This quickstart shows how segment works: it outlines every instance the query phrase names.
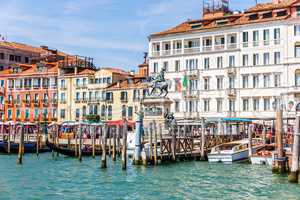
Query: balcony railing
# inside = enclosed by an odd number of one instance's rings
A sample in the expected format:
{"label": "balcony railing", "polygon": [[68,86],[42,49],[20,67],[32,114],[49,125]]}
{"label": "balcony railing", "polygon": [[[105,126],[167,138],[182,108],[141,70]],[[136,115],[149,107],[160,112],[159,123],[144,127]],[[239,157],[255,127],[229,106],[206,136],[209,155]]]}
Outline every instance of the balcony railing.
{"label": "balcony railing", "polygon": [[227,70],[227,74],[229,75],[236,74],[236,68],[234,67],[228,67]]}
{"label": "balcony railing", "polygon": [[186,48],[184,49],[184,53],[187,54],[200,53],[200,47],[189,47],[191,48]]}
{"label": "balcony railing", "polygon": [[212,51],[212,46],[203,46],[203,52],[208,52]]}
{"label": "balcony railing", "polygon": [[160,51],[153,51],[152,54],[153,57],[157,57],[160,56]]}
{"label": "balcony railing", "polygon": [[214,50],[218,51],[226,49],[225,48],[225,44],[219,44],[214,46]]}
{"label": "balcony railing", "polygon": [[181,48],[179,49],[173,49],[173,55],[177,55],[182,54],[182,49]]}
{"label": "balcony railing", "polygon": [[248,42],[243,42],[243,47],[245,48],[249,46]]}
{"label": "balcony railing", "polygon": [[227,45],[227,49],[231,50],[232,49],[236,49],[237,47],[237,43],[228,43]]}
{"label": "balcony railing", "polygon": [[163,50],[162,52],[162,56],[167,56],[171,55],[171,50]]}

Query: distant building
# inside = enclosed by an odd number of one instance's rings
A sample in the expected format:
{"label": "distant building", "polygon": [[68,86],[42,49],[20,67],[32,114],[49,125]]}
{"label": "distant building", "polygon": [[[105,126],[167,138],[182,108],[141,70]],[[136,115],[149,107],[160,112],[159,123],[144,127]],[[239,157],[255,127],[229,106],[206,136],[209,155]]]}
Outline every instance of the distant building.
{"label": "distant building", "polygon": [[156,74],[164,67],[167,71],[166,76],[172,83],[168,97],[173,99],[172,110],[177,118],[226,117],[274,118],[276,109],[283,103],[286,117],[294,116],[295,108],[300,99],[300,0],[275,0],[269,3],[258,4],[242,13],[238,12],[231,12],[228,8],[227,1],[219,0],[220,4],[208,5],[204,7],[202,19],[186,21],[173,28],[150,35],[149,40],[149,75]]}
{"label": "distant building", "polygon": [[[0,71],[0,83],[1,87],[0,96],[0,119],[6,121],[21,121],[34,122],[43,121],[48,122],[57,121],[58,117],[58,77],[62,72],[67,73],[70,71],[93,70],[95,69],[91,58],[68,55],[62,52],[55,50],[51,50],[47,47],[39,48],[31,47],[21,44],[22,48],[27,46],[32,52],[36,50],[36,54],[29,58],[30,62],[23,64],[23,60],[21,58],[21,62],[8,62],[4,70]],[[16,47],[15,43],[4,43],[12,48],[16,48],[15,52],[19,52],[19,46]]]}

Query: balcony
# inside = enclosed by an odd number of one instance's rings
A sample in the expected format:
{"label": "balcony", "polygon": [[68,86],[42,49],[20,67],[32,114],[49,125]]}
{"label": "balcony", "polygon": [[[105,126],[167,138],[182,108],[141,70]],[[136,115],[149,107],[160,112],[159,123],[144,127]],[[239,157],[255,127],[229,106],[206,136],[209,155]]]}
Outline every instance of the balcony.
{"label": "balcony", "polygon": [[236,49],[237,47],[237,43],[228,43],[227,46],[228,51],[229,50]]}
{"label": "balcony", "polygon": [[163,56],[167,56],[171,55],[171,50],[163,50],[161,55]]}
{"label": "balcony", "polygon": [[48,99],[44,99],[42,100],[43,106],[48,106],[49,104],[49,103]]}
{"label": "balcony", "polygon": [[61,99],[63,100],[60,100],[61,105],[62,104],[66,104],[66,100],[65,99]]}
{"label": "balcony", "polygon": [[237,72],[235,67],[228,67],[227,70],[227,74],[230,75],[235,75]]}
{"label": "balcony", "polygon": [[203,46],[203,52],[208,52],[212,51],[212,46]]}
{"label": "balcony", "polygon": [[81,99],[80,98],[76,98],[74,99],[75,103],[80,103],[81,101]]}
{"label": "balcony", "polygon": [[120,98],[121,102],[124,103],[128,102],[128,98]]}
{"label": "balcony", "polygon": [[248,42],[244,42],[242,43],[244,48],[247,48],[249,46]]}
{"label": "balcony", "polygon": [[159,57],[160,55],[160,51],[153,51],[152,54],[153,57]]}
{"label": "balcony", "polygon": [[34,106],[37,107],[39,106],[39,100],[35,99],[37,100],[33,100]]}
{"label": "balcony", "polygon": [[49,88],[49,84],[44,84],[41,86],[45,89],[48,89]]}
{"label": "balcony", "polygon": [[228,97],[231,98],[235,98],[236,96],[236,89],[234,88],[228,88],[226,91]]}
{"label": "balcony", "polygon": [[31,104],[30,100],[26,99],[27,100],[23,100],[23,102],[26,106],[30,106],[30,102]]}
{"label": "balcony", "polygon": [[88,101],[88,99],[86,98],[82,98],[81,101],[83,103],[87,103]]}
{"label": "balcony", "polygon": [[187,54],[191,54],[200,53],[201,50],[199,46],[197,47],[184,48],[184,53]]}
{"label": "balcony", "polygon": [[196,77],[194,78],[198,77],[199,74],[198,69],[190,69],[186,71],[187,76],[192,77]]}
{"label": "balcony", "polygon": [[182,49],[181,48],[179,49],[173,49],[173,55],[178,55],[182,54]]}
{"label": "balcony", "polygon": [[39,85],[33,85],[33,89],[40,89],[41,87],[41,85],[37,84]]}
{"label": "balcony", "polygon": [[194,99],[199,97],[199,94],[198,90],[186,90],[188,91],[184,91],[183,94],[184,98],[190,99]]}
{"label": "balcony", "polygon": [[274,41],[274,45],[279,45],[281,42],[281,40],[279,39],[275,39]]}
{"label": "balcony", "polygon": [[59,89],[63,91],[67,89],[65,85],[61,85],[60,87],[61,88]]}
{"label": "balcony", "polygon": [[56,105],[58,104],[58,100],[56,99],[52,99],[51,102],[51,104],[55,106]]}
{"label": "balcony", "polygon": [[24,89],[26,90],[30,90],[31,89],[31,85],[24,85]]}
{"label": "balcony", "polygon": [[214,50],[216,51],[220,51],[225,49],[225,44],[218,44],[214,46]]}

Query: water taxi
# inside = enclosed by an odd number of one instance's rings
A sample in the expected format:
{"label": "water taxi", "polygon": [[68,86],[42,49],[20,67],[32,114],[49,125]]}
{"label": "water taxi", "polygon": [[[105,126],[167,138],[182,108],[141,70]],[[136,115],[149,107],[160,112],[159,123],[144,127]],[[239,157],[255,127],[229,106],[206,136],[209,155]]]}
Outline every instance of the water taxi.
{"label": "water taxi", "polygon": [[[235,141],[223,144],[213,147],[211,151],[208,155],[208,161],[212,163],[218,162],[227,163],[232,163],[232,162],[245,160],[249,158],[249,140],[247,139],[242,139],[244,140]],[[262,144],[261,140],[257,139],[253,139],[252,142],[252,152],[254,153],[259,149],[263,148],[264,145]]]}

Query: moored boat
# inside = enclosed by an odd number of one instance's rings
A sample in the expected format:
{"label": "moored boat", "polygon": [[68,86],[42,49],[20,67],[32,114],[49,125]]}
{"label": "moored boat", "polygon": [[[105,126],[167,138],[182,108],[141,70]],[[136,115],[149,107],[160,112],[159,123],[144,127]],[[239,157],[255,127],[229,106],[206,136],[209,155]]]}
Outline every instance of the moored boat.
{"label": "moored boat", "polygon": [[[249,140],[247,139],[242,139],[244,140],[235,141],[223,144],[213,147],[211,151],[208,155],[208,161],[213,163],[217,162],[228,163],[233,163],[233,162],[245,160],[249,158]],[[256,139],[252,139],[253,143],[252,150],[254,154],[258,149],[262,149],[263,145],[260,140]]]}
{"label": "moored boat", "polygon": [[251,159],[251,164],[266,165],[272,166],[274,156],[275,148],[275,144],[268,144],[263,147],[263,148],[259,150],[254,154],[251,156],[250,161]]}

